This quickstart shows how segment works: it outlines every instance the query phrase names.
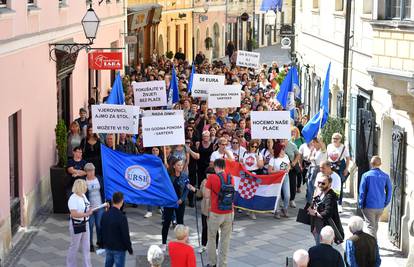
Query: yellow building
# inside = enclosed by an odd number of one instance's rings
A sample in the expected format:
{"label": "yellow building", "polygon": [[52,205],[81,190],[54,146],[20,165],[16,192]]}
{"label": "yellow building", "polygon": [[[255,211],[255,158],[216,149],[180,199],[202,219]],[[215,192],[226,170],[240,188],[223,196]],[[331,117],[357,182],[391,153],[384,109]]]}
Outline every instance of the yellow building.
{"label": "yellow building", "polygon": [[192,13],[193,8],[192,4],[192,0],[161,0],[157,3],[162,6],[161,21],[158,27],[158,36],[157,45],[159,54],[165,54],[170,51],[171,51],[175,54],[180,47],[188,60],[192,60],[192,40],[193,36]]}
{"label": "yellow building", "polygon": [[154,49],[158,49],[158,26],[160,22],[162,6],[155,0],[128,0],[128,17],[127,21],[128,29],[127,33],[129,38],[127,39],[128,47],[128,62],[129,66],[134,66],[138,63],[149,63],[152,52]]}

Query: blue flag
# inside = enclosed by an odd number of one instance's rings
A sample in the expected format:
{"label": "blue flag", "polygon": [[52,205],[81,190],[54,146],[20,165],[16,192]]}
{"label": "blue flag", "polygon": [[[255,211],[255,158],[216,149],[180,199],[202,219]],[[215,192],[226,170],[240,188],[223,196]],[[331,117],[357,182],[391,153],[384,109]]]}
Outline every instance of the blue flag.
{"label": "blue flag", "polygon": [[[171,103],[174,104],[178,102],[179,102],[179,96],[178,85],[178,81],[176,73],[175,67],[173,64],[172,71],[170,87],[170,91],[172,91],[172,99],[170,99]],[[171,95],[171,92],[170,93]]]}
{"label": "blue flag", "polygon": [[188,93],[191,93],[192,91],[193,80],[193,76],[195,72],[195,65],[193,61],[192,68],[189,80],[188,87]]}
{"label": "blue flag", "polygon": [[312,141],[312,139],[316,137],[320,129],[322,129],[326,123],[328,119],[329,113],[329,83],[331,63],[329,63],[323,88],[321,97],[320,108],[319,112],[312,117],[310,121],[306,124],[302,130],[302,133],[306,142],[308,143]]}
{"label": "blue flag", "polygon": [[294,118],[294,110],[296,106],[295,99],[295,95],[296,97],[298,91],[300,92],[298,75],[297,70],[295,66],[292,66],[285,77],[280,87],[280,90],[276,98],[277,100],[282,106],[285,110],[291,111],[291,117]]}
{"label": "blue flag", "polygon": [[262,5],[261,3],[260,11],[265,11],[265,12],[269,10],[280,11],[281,11],[283,3],[283,1],[281,0],[262,0]]}
{"label": "blue flag", "polygon": [[178,199],[168,174],[160,158],[153,155],[146,154],[142,155],[136,155],[128,154],[113,150],[101,144],[101,150],[103,171],[105,192],[105,198],[110,200],[114,192],[122,192],[126,203],[137,204],[166,207],[177,207],[177,203]]}
{"label": "blue flag", "polygon": [[125,101],[123,88],[121,74],[120,76],[120,72],[118,72],[111,91],[106,101],[106,104],[114,104],[123,105]]}

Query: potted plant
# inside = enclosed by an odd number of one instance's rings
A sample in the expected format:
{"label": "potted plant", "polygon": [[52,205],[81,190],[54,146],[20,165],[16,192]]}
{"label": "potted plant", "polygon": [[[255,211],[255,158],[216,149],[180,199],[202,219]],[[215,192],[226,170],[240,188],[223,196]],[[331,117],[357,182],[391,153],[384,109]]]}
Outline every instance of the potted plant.
{"label": "potted plant", "polygon": [[333,134],[337,132],[339,132],[343,137],[345,133],[345,125],[346,121],[344,118],[340,118],[330,117],[329,115],[328,120],[321,131],[321,135],[324,142],[327,145],[331,143],[331,139]]}
{"label": "potted plant", "polygon": [[58,163],[50,168],[50,179],[52,195],[53,205],[53,209],[54,213],[68,213],[66,188],[68,180],[68,176],[65,169],[67,162],[67,128],[64,120],[59,120],[55,129],[56,145],[57,152],[58,156]]}

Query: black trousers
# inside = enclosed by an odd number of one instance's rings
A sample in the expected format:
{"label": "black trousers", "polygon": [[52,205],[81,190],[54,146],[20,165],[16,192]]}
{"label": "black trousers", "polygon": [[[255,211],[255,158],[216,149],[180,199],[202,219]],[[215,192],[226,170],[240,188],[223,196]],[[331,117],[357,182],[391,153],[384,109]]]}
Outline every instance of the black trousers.
{"label": "black trousers", "polygon": [[[206,216],[202,214],[202,240],[201,242],[202,246],[207,246],[208,238],[208,231],[207,216]],[[219,232],[217,232],[216,239],[216,247],[218,247],[219,236]]]}
{"label": "black trousers", "polygon": [[[193,191],[189,191],[188,196],[189,206],[192,207],[194,206],[194,193]],[[196,182],[197,177],[195,172],[192,174],[190,174],[189,179],[189,181],[192,186],[196,186],[196,184],[197,180]]]}
{"label": "black trousers", "polygon": [[167,239],[170,225],[172,221],[174,213],[175,211],[176,216],[177,224],[184,224],[183,217],[184,219],[185,207],[185,203],[182,203],[182,204],[177,207],[179,208],[169,208],[165,207],[163,213],[162,235],[162,244],[166,244]]}
{"label": "black trousers", "polygon": [[297,185],[297,173],[295,169],[293,168],[291,168],[290,172],[289,170],[289,174],[290,192],[290,200],[294,200],[296,195]]}

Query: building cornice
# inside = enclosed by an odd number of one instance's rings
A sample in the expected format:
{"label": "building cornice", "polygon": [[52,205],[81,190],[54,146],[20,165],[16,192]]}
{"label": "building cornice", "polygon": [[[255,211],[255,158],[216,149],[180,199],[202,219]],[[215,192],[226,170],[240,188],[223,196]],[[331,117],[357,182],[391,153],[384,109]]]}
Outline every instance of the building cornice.
{"label": "building cornice", "polygon": [[374,30],[393,30],[410,31],[414,32],[414,21],[410,21],[392,20],[372,20],[370,21],[369,21]]}
{"label": "building cornice", "polygon": [[[38,32],[22,35],[12,38],[0,41],[0,56],[4,56],[15,52],[24,49],[37,46],[44,44],[55,43],[60,41],[66,38],[71,37],[76,34],[83,33],[83,29],[81,23],[73,24]],[[123,22],[126,17],[124,14],[115,16],[107,17],[101,20],[100,27],[111,25],[116,23]],[[98,32],[98,38],[99,36],[99,30]]]}

